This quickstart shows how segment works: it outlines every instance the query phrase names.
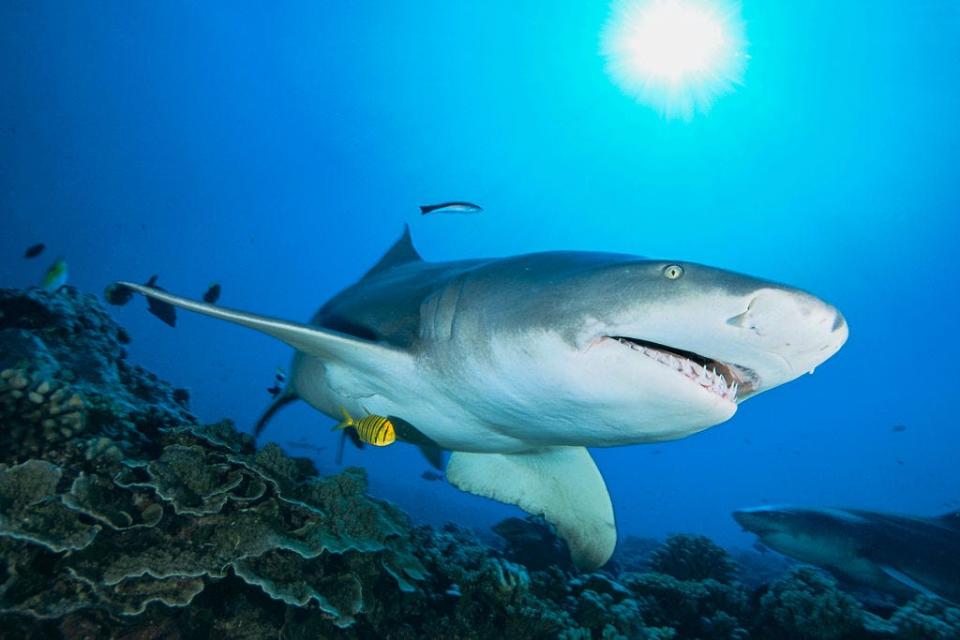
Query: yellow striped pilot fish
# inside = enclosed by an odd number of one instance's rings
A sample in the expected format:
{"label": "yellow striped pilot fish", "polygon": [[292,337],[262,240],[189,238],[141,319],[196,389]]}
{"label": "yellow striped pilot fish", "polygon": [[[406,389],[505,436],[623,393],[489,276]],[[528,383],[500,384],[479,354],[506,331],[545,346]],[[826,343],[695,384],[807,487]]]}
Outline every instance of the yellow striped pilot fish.
{"label": "yellow striped pilot fish", "polygon": [[370,414],[358,420],[354,420],[344,407],[340,407],[345,419],[333,429],[339,430],[351,427],[355,429],[361,441],[371,445],[381,447],[391,445],[396,439],[396,432],[393,424],[387,417]]}

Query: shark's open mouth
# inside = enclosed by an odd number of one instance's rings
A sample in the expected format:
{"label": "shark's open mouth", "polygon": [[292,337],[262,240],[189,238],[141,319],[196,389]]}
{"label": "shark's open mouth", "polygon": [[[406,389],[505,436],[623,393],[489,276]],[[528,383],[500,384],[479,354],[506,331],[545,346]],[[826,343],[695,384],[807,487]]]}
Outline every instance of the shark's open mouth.
{"label": "shark's open mouth", "polygon": [[674,370],[705,389],[731,402],[736,402],[738,395],[753,389],[755,374],[744,368],[714,360],[701,355],[640,339],[622,336],[611,336],[616,341]]}

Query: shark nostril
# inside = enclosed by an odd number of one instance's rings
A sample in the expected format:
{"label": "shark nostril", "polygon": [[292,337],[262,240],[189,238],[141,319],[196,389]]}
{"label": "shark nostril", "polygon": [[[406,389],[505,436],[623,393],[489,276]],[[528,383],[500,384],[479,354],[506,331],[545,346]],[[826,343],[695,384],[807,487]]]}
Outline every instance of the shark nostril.
{"label": "shark nostril", "polygon": [[833,324],[831,328],[831,332],[835,332],[840,329],[842,329],[845,325],[845,321],[843,317],[840,313],[836,313]]}
{"label": "shark nostril", "polygon": [[754,328],[751,316],[751,312],[755,302],[758,299],[754,296],[747,305],[747,307],[745,311],[726,320],[726,324],[743,328]]}
{"label": "shark nostril", "polygon": [[749,310],[735,316],[731,317],[726,320],[726,324],[739,327],[746,328],[750,323]]}
{"label": "shark nostril", "polygon": [[726,320],[726,324],[733,326],[750,329],[755,329],[753,318],[751,317],[751,313],[757,298],[753,297],[749,302],[745,311]]}

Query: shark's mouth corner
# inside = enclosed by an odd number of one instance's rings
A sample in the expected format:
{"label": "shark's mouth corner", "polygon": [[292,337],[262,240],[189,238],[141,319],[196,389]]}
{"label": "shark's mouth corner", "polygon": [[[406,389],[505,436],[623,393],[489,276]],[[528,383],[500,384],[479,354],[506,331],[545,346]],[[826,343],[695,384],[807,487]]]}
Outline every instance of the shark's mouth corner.
{"label": "shark's mouth corner", "polygon": [[756,375],[752,370],[730,363],[724,363],[696,353],[679,349],[645,340],[626,336],[608,336],[621,344],[672,369],[703,388],[730,402],[734,402],[755,390],[757,383]]}

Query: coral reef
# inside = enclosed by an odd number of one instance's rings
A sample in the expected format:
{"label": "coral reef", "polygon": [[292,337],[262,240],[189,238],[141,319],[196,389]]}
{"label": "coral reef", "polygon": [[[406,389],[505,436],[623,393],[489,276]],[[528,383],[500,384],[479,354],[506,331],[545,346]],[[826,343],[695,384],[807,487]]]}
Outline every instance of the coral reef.
{"label": "coral reef", "polygon": [[609,565],[618,571],[633,572],[644,572],[650,569],[650,558],[653,552],[661,546],[662,542],[654,538],[640,537],[633,535],[628,535],[619,541]]}
{"label": "coral reef", "polygon": [[767,637],[787,637],[799,640],[837,640],[848,637],[864,626],[863,611],[856,600],[838,590],[833,579],[810,567],[801,567],[794,570],[787,576],[773,583],[759,599],[759,610],[757,626]]}
{"label": "coral reef", "polygon": [[918,596],[915,600],[902,607],[891,617],[889,624],[897,638],[908,640],[944,640],[960,638],[960,608],[955,608],[940,600],[934,600],[925,596]]}
{"label": "coral reef", "polygon": [[651,570],[665,574],[681,580],[705,580],[710,579],[725,583],[730,581],[736,568],[729,554],[723,549],[704,536],[685,534],[676,534],[668,537],[664,545],[652,553],[649,560],[649,566]]}
{"label": "coral reef", "polygon": [[526,518],[507,518],[496,525],[491,529],[504,540],[506,557],[527,567],[532,570],[541,570],[554,565],[568,572],[574,568],[566,543],[557,536],[555,528],[541,517],[530,516]]}
{"label": "coral reef", "polygon": [[108,318],[94,298],[65,287],[57,292],[0,290],[0,635],[4,638],[340,638],[671,639],[736,640],[761,639],[960,638],[960,610],[921,597],[884,616],[866,610],[817,569],[801,568],[768,584],[746,586],[727,552],[701,536],[676,535],[657,547],[648,539],[629,539],[604,571],[577,575],[550,526],[536,518],[506,520],[494,529],[504,541],[500,549],[482,541],[477,534],[452,524],[442,528],[414,527],[396,507],[367,496],[365,473],[356,467],[323,478],[308,459],[288,457],[277,444],[257,448],[228,421],[202,425],[187,411],[188,393],[125,361],[126,333]]}
{"label": "coral reef", "polygon": [[0,539],[4,552],[0,605],[8,635],[16,628],[25,636],[56,626],[67,637],[66,626],[78,626],[103,636],[156,624],[158,614],[172,618],[165,623],[203,629],[190,604],[202,594],[244,590],[256,590],[269,597],[273,629],[296,617],[314,628],[351,626],[359,613],[379,608],[379,599],[414,590],[413,582],[423,578],[423,569],[413,550],[407,517],[390,505],[367,497],[363,470],[350,470],[331,478],[320,478],[311,466],[287,457],[275,444],[256,452],[250,440],[225,423],[202,427],[186,410],[175,391],[146,372],[125,363],[121,340],[128,340],[92,299],[68,289],[61,292],[3,292],[0,296],[0,342],[3,346],[0,400],[4,444],[0,461]]}

